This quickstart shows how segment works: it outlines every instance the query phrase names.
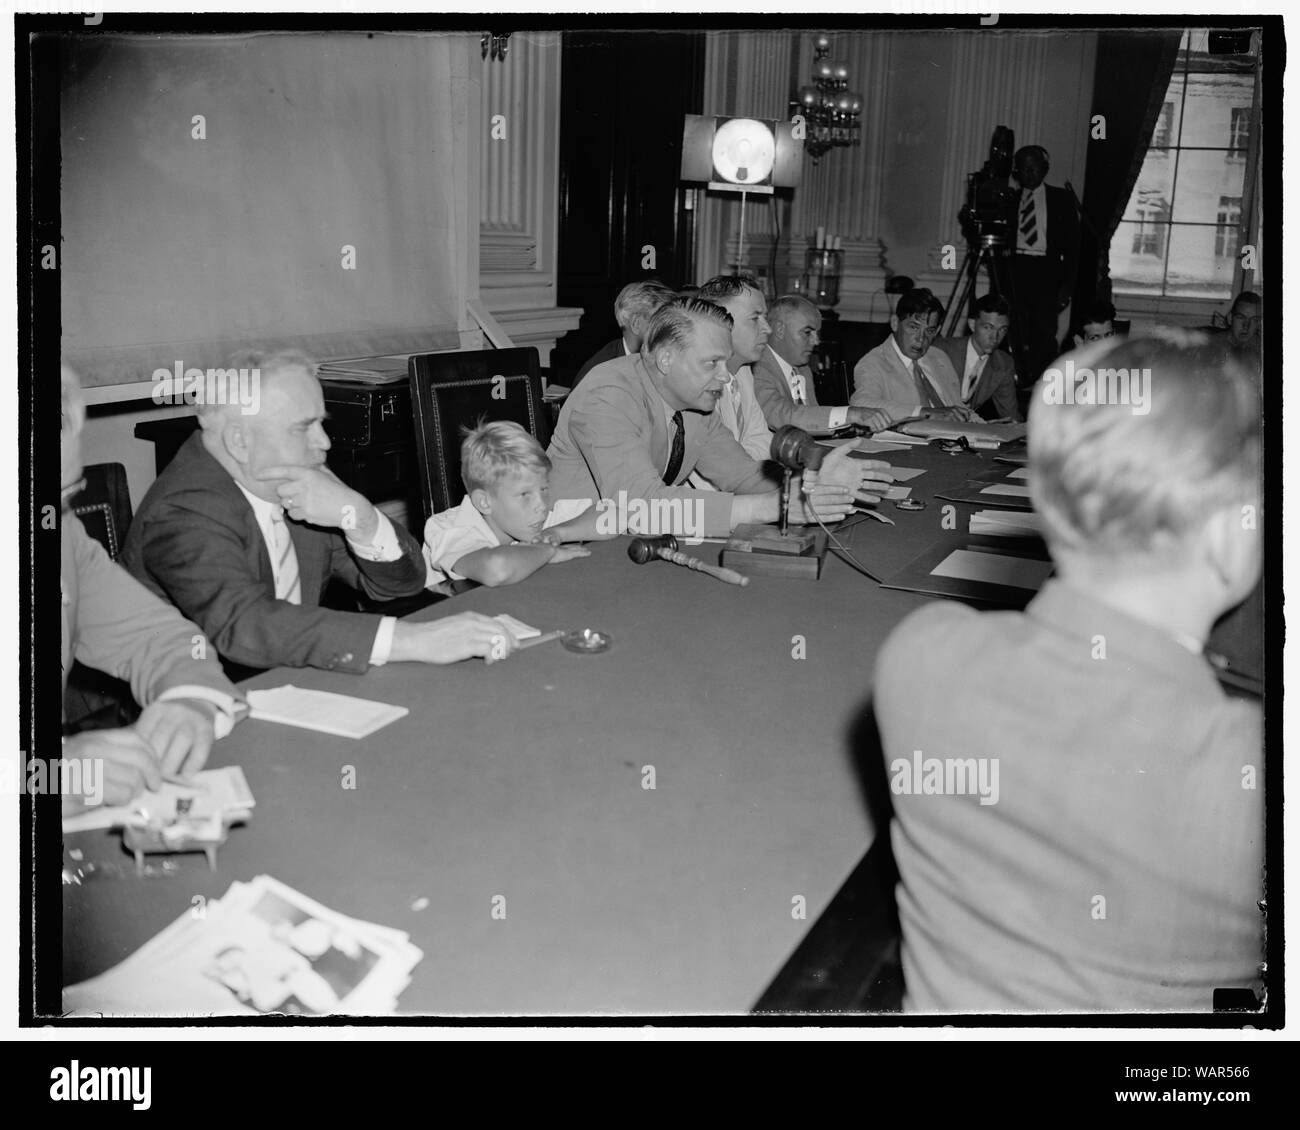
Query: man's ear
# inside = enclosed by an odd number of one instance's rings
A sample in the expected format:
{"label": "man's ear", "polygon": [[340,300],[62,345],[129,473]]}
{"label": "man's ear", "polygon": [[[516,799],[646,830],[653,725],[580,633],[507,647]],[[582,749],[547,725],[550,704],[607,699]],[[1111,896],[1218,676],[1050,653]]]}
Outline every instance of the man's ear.
{"label": "man's ear", "polygon": [[1076,349],[1082,347],[1084,343],[1080,335],[1074,334],[1071,339]]}
{"label": "man's ear", "polygon": [[1260,576],[1261,556],[1258,523],[1258,505],[1225,506],[1208,516],[1202,531],[1203,551],[1226,595],[1225,611],[1246,598]]}
{"label": "man's ear", "polygon": [[486,515],[490,514],[492,509],[492,501],[489,492],[482,488],[477,488],[470,492],[470,497],[472,504],[481,514]]}
{"label": "man's ear", "polygon": [[221,424],[220,436],[223,448],[236,462],[245,465],[251,460],[250,437],[247,426],[239,420],[229,418]]}
{"label": "man's ear", "polygon": [[900,323],[897,315],[891,315],[889,324],[892,332],[896,333],[898,331]]}
{"label": "man's ear", "polygon": [[671,368],[674,355],[672,347],[668,346],[662,346],[651,355],[655,366],[661,374],[667,375]]}
{"label": "man's ear", "polygon": [[969,333],[973,335],[977,325],[977,320],[973,318],[966,319]]}
{"label": "man's ear", "polygon": [[770,323],[771,326],[770,335],[771,340],[784,340],[786,333],[786,325],[783,319],[778,319]]}

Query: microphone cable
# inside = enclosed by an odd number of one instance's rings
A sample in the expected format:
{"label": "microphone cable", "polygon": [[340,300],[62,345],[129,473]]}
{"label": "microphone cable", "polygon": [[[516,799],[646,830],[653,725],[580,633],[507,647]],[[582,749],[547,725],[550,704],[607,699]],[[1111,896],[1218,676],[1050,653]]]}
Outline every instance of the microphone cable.
{"label": "microphone cable", "polygon": [[[878,584],[883,584],[882,580],[863,566],[826,525],[816,510],[809,493],[804,493],[804,508],[813,516],[817,523],[828,538],[836,555],[856,569],[861,573]],[[861,515],[854,521],[841,527],[841,529],[850,529],[866,521],[866,515]]]}

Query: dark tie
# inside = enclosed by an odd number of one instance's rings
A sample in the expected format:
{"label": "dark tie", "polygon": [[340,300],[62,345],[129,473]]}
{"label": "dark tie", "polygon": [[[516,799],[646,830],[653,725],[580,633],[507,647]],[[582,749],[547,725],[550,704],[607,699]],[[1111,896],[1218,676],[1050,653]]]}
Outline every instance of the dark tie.
{"label": "dark tie", "polygon": [[918,362],[912,361],[912,368],[914,379],[922,408],[930,407],[935,408],[943,406],[943,401],[938,397],[928,379],[924,374]]}
{"label": "dark tie", "polygon": [[664,483],[668,485],[674,485],[683,463],[685,446],[683,417],[681,411],[675,411],[672,418],[675,430],[668,464],[663,476]]}

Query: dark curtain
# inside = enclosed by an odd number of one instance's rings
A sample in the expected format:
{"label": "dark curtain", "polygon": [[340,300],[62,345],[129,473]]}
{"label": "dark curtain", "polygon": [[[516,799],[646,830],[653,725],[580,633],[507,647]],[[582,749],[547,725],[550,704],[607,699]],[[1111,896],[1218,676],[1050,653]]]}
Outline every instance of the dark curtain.
{"label": "dark curtain", "polygon": [[1183,29],[1134,32],[1101,33],[1098,41],[1092,114],[1104,116],[1106,137],[1090,140],[1084,196],[1079,271],[1075,292],[1075,312],[1095,298],[1110,298],[1109,248],[1142,167],[1176,62]]}

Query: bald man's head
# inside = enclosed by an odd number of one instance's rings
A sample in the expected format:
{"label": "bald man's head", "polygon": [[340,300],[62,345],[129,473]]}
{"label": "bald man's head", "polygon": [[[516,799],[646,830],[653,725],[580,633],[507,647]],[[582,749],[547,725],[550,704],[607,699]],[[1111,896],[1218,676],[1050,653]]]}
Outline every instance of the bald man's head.
{"label": "bald man's head", "polygon": [[804,297],[797,295],[786,295],[777,299],[769,309],[769,320],[772,326],[772,333],[768,343],[774,351],[794,369],[808,364],[820,340],[821,316],[816,307]]}

